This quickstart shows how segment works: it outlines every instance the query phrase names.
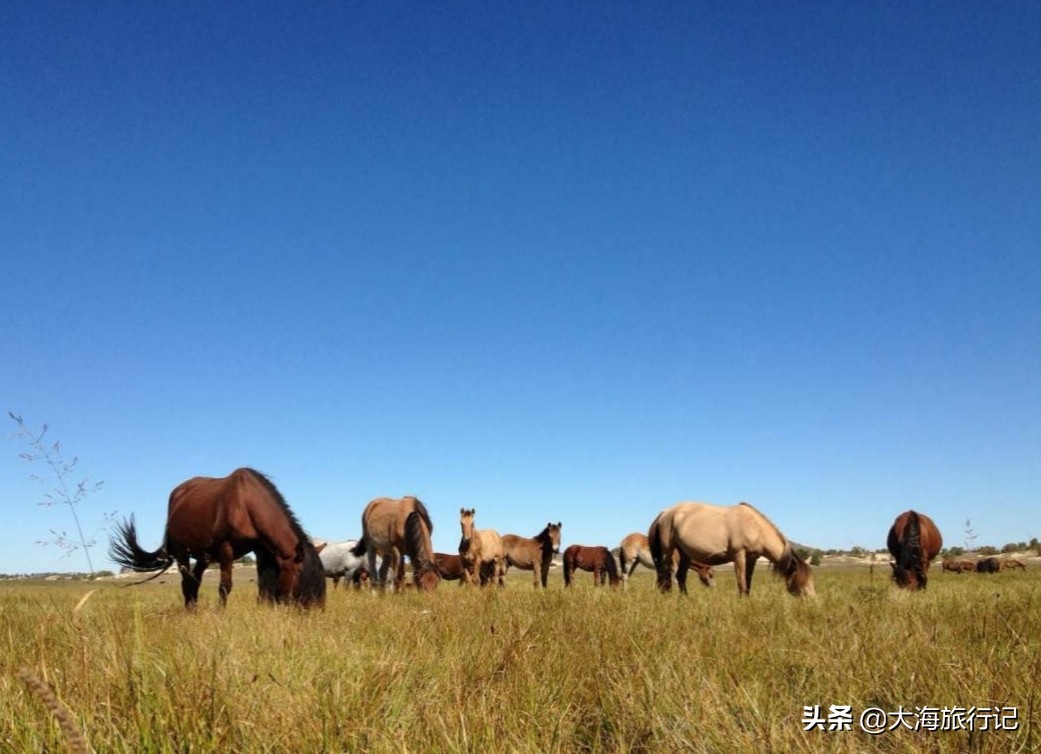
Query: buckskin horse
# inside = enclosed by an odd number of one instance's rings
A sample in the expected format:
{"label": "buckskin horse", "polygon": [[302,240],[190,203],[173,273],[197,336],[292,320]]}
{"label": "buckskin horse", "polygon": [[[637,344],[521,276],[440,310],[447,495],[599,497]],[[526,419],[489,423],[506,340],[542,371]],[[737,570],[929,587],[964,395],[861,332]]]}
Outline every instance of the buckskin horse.
{"label": "buckskin horse", "polygon": [[[378,498],[369,502],[362,514],[362,537],[352,551],[355,556],[367,554],[369,572],[375,586],[385,591],[388,586],[388,572],[392,570],[394,575],[393,590],[404,589],[405,572],[404,557],[408,557],[412,565],[414,585],[422,591],[433,591],[440,580],[434,562],[431,541],[433,526],[428,511],[420,500],[413,496],[406,496],[400,499]],[[377,570],[377,556],[383,559]]]}
{"label": "buckskin horse", "polygon": [[894,560],[890,563],[893,570],[893,578],[897,585],[912,591],[927,588],[927,575],[932,559],[938,555],[943,545],[942,537],[934,522],[927,516],[911,509],[897,516],[887,535],[887,547]]}
{"label": "buckskin horse", "polygon": [[[647,536],[638,532],[634,532],[624,537],[619,548],[619,562],[623,586],[627,586],[628,580],[637,566],[641,565],[655,571],[655,567]],[[688,568],[693,568],[702,584],[707,587],[714,586],[714,569],[710,566],[695,562],[689,562]],[[678,577],[680,561],[683,556],[681,550],[674,550],[673,569]],[[683,575],[684,583],[680,590],[685,589],[685,582],[687,569],[683,569]]]}
{"label": "buckskin horse", "polygon": [[609,581],[611,586],[618,586],[622,581],[614,558],[609,549],[603,546],[593,546],[571,545],[564,551],[563,562],[565,588],[572,585],[574,571],[578,569],[593,573],[593,586],[598,586]]}
{"label": "buckskin horse", "polygon": [[555,553],[559,553],[562,523],[555,523],[548,523],[541,532],[530,538],[509,534],[502,536],[506,567],[515,567],[522,570],[533,571],[534,587],[546,587],[551,562]]}
{"label": "buckskin horse", "polygon": [[[156,578],[176,563],[181,574],[182,592],[186,608],[195,609],[203,573],[212,561],[220,564],[219,600],[224,605],[232,589],[232,562],[250,552],[256,554],[259,596],[264,601],[293,603],[307,607],[325,605],[325,572],[314,546],[277,488],[266,476],[251,468],[241,468],[222,478],[196,477],[179,484],[170,494],[164,543],[157,551],[147,552],[139,545],[133,516],[117,525],[117,532],[110,542],[109,556],[119,565],[136,572],[158,572],[151,578]],[[190,558],[196,559],[192,568]]]}
{"label": "buckskin horse", "polygon": [[[460,509],[461,538],[459,548],[459,552],[464,568],[463,583],[484,585],[490,582],[495,582],[501,587],[505,585],[505,556],[502,538],[494,529],[477,530],[474,526],[475,509]],[[489,577],[485,578],[485,573],[490,573]]]}
{"label": "buckskin horse", "polygon": [[[785,578],[787,590],[794,596],[813,596],[815,592],[811,568],[793,549],[790,542],[768,518],[751,505],[743,502],[733,506],[720,506],[696,502],[683,502],[663,510],[653,521],[647,534],[658,577],[658,588],[663,591],[671,590],[673,553],[678,549],[690,561],[714,566],[733,561],[739,595],[749,596],[756,561],[761,555],[773,564],[774,573]],[[685,594],[685,578],[681,581],[678,570],[676,579]],[[680,570],[684,567],[681,557]]]}

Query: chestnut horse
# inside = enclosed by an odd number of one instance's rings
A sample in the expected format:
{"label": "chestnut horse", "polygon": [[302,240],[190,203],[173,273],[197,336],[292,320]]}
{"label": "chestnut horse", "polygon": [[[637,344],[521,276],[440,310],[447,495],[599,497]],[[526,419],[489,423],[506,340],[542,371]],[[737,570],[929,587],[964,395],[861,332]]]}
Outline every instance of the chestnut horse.
{"label": "chestnut horse", "polygon": [[463,566],[461,558],[458,554],[454,554],[439,553],[435,552],[433,556],[434,563],[440,577],[445,580],[459,580],[461,585],[464,572]]}
{"label": "chestnut horse", "polygon": [[927,575],[932,559],[936,557],[942,548],[942,537],[934,522],[927,516],[911,509],[898,515],[888,533],[887,540],[887,547],[894,559],[891,563],[894,581],[901,587],[911,590],[924,589],[927,585]]}
{"label": "chestnut horse", "polygon": [[565,587],[571,587],[574,573],[576,569],[592,572],[594,586],[599,586],[609,580],[611,586],[618,586],[622,581],[614,558],[609,549],[603,546],[593,546],[571,545],[564,551],[563,560]]}
{"label": "chestnut horse", "polygon": [[[627,586],[628,579],[639,564],[654,571],[655,567],[647,536],[638,532],[634,532],[624,537],[619,548],[619,561],[623,586]],[[704,586],[709,587],[714,586],[714,570],[711,566],[691,561],[688,567],[693,568]],[[677,548],[674,552],[673,565],[673,572],[678,573],[680,561],[683,556],[681,551]],[[684,568],[683,576],[685,582],[687,570]],[[684,584],[680,589],[686,589]]]}
{"label": "chestnut horse", "polygon": [[[232,562],[251,552],[256,554],[259,594],[262,601],[291,602],[307,607],[324,605],[326,587],[324,569],[314,546],[274,484],[264,475],[252,469],[240,468],[224,478],[194,477],[177,486],[170,494],[164,544],[154,552],[144,551],[138,543],[133,517],[118,525],[117,536],[111,540],[109,555],[119,565],[137,572],[157,571],[155,578],[176,562],[181,575],[182,592],[186,608],[195,609],[202,577],[208,565],[215,560],[220,564],[219,600],[224,605],[232,589]],[[190,567],[190,558],[195,558],[195,567]]]}
{"label": "chestnut horse", "polygon": [[[784,576],[789,593],[795,596],[813,596],[815,592],[810,566],[794,550],[789,541],[768,518],[752,506],[743,502],[733,506],[720,506],[695,502],[677,503],[662,511],[652,523],[647,535],[658,576],[658,587],[663,591],[671,590],[672,574],[670,565],[677,549],[691,561],[714,566],[733,561],[739,595],[749,595],[757,558],[763,556],[772,562],[774,573]],[[676,579],[685,594],[685,574],[681,577],[684,565],[682,557]]]}
{"label": "chestnut horse", "polygon": [[531,538],[527,538],[511,534],[503,535],[502,540],[507,568],[512,566],[522,570],[531,570],[533,574],[535,588],[547,586],[548,575],[553,556],[560,551],[561,532],[562,524],[559,522],[555,524],[550,523],[538,534]]}
{"label": "chestnut horse", "polygon": [[[440,580],[433,559],[431,540],[433,526],[428,511],[420,500],[413,496],[406,496],[400,499],[378,498],[369,502],[362,514],[362,538],[351,551],[356,557],[366,553],[368,560],[368,570],[374,586],[384,591],[388,589],[388,574],[392,569],[394,576],[392,590],[404,589],[405,573],[404,556],[411,561],[414,586],[424,591],[433,591]],[[377,556],[382,556],[382,562],[377,569]]]}
{"label": "chestnut horse", "polygon": [[[502,539],[496,531],[491,529],[478,530],[474,526],[475,509],[460,509],[461,538],[459,552],[463,564],[464,572],[463,578],[465,583],[483,585],[490,581],[496,582],[500,587],[505,585],[505,556]],[[484,576],[485,572],[489,573],[488,577]]]}

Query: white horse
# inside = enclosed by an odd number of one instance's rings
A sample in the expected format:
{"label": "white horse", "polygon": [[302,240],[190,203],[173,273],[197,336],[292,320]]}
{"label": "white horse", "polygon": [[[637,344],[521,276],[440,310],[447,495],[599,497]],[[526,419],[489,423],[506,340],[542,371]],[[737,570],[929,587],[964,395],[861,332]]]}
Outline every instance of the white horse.
{"label": "white horse", "polygon": [[359,578],[362,573],[368,574],[365,557],[355,555],[350,551],[358,544],[358,540],[351,539],[343,542],[335,542],[320,540],[314,540],[318,554],[324,568],[326,577],[333,579],[334,588],[338,587],[341,578],[351,581]]}

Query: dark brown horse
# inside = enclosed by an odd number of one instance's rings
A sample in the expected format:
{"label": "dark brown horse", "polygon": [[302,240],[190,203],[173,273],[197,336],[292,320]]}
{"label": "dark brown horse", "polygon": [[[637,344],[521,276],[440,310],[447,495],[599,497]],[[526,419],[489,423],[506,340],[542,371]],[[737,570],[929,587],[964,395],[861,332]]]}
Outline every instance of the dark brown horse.
{"label": "dark brown horse", "polygon": [[533,572],[534,585],[537,589],[541,585],[544,589],[547,585],[549,568],[554,554],[559,552],[562,523],[548,523],[540,533],[531,538],[508,534],[502,537],[507,569],[512,566],[522,570],[529,570]]}
{"label": "dark brown horse", "polygon": [[[269,479],[253,469],[241,468],[222,478],[195,477],[177,486],[170,494],[166,529],[163,546],[153,552],[144,551],[138,543],[133,517],[119,524],[117,534],[111,541],[109,553],[112,561],[135,572],[157,572],[154,578],[176,563],[181,574],[185,606],[190,609],[196,607],[201,580],[208,565],[216,560],[220,565],[219,603],[225,604],[232,587],[232,565],[234,560],[252,552],[256,555],[260,599],[275,602],[291,602],[304,606],[323,606],[325,598],[325,576],[323,567],[315,548],[281,495]],[[190,558],[195,558],[195,567],[190,567]]]}
{"label": "dark brown horse", "polygon": [[888,533],[887,540],[887,548],[894,559],[891,563],[894,581],[901,587],[911,590],[924,589],[927,585],[927,575],[932,559],[937,556],[943,545],[942,537],[934,522],[927,516],[911,509],[898,515]]}
{"label": "dark brown horse", "polygon": [[1001,564],[998,558],[992,557],[986,557],[976,562],[976,572],[989,574],[998,573],[1001,569]]}
{"label": "dark brown horse", "polygon": [[609,580],[611,586],[617,586],[621,584],[621,577],[616,563],[609,549],[603,546],[593,546],[571,545],[564,551],[563,560],[565,586],[569,588],[572,584],[574,570],[579,569],[593,573],[593,580],[594,586],[599,586]]}
{"label": "dark brown horse", "polygon": [[433,555],[433,562],[441,579],[454,581],[458,580],[462,583],[464,571],[461,557],[457,554],[448,554],[435,552]]}

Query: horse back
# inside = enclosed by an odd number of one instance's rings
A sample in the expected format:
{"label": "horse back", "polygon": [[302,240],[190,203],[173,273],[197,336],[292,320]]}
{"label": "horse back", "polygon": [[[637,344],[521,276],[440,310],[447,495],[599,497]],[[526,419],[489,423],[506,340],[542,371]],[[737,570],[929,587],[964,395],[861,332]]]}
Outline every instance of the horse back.
{"label": "horse back", "polygon": [[169,496],[167,528],[167,539],[172,543],[185,547],[194,552],[208,551],[227,537],[227,532],[233,528],[243,530],[244,538],[256,539],[256,533],[248,517],[242,517],[234,499],[235,485],[230,483],[231,478],[194,477],[175,487]]}
{"label": "horse back", "polygon": [[667,528],[673,546],[668,549],[680,548],[692,560],[707,563],[726,562],[737,549],[748,549],[758,537],[759,521],[753,517],[754,526],[749,527],[745,519],[749,513],[737,506],[719,506],[698,502],[685,502],[668,509]]}
{"label": "horse back", "polygon": [[511,566],[523,569],[526,568],[530,569],[534,564],[541,562],[543,552],[541,543],[532,538],[528,538],[513,534],[509,534],[501,536],[501,541],[504,555]]}

